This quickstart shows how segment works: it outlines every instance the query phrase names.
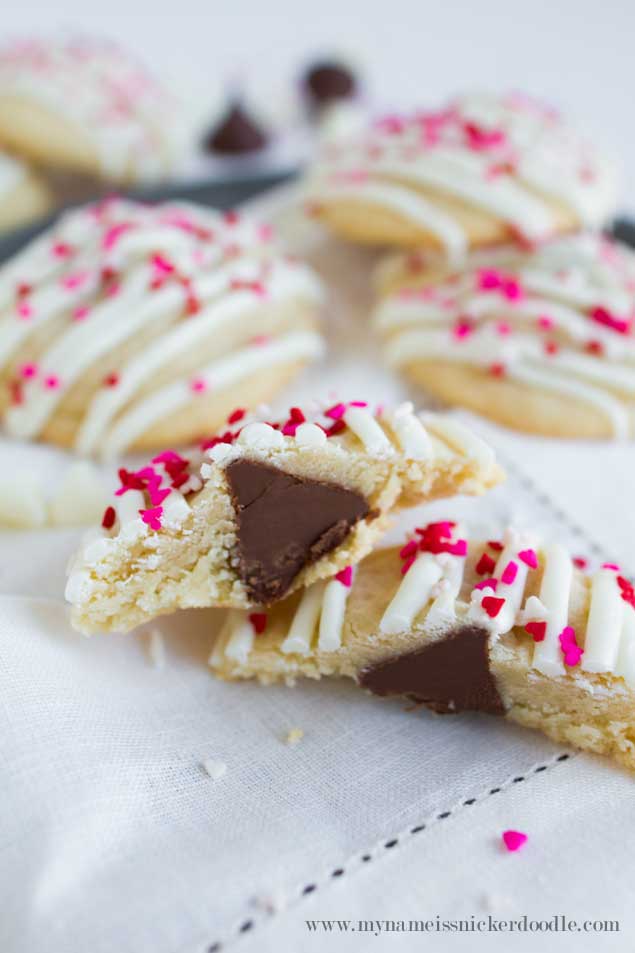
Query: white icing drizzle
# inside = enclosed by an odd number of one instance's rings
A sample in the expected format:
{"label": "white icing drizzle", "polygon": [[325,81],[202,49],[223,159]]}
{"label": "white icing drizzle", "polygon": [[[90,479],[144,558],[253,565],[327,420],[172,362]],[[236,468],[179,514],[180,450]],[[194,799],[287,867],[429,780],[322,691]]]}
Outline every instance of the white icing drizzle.
{"label": "white icing drizzle", "polygon": [[617,586],[614,571],[600,570],[593,578],[591,586],[591,599],[584,643],[584,652],[581,662],[581,669],[591,672],[602,672],[615,670],[623,621],[625,602],[621,597]]}
{"label": "white icing drizzle", "polygon": [[[342,634],[347,602],[352,587],[346,585],[336,578],[332,578],[325,587],[320,620],[318,640],[318,650],[322,652],[329,652],[338,650],[342,643]],[[352,578],[353,584],[355,573],[353,569]]]}
{"label": "white icing drizzle", "polygon": [[428,431],[441,439],[452,447],[456,451],[474,460],[484,469],[491,469],[495,462],[495,455],[493,449],[470,430],[457,421],[447,415],[425,413],[420,416]]}
{"label": "white icing drizzle", "polygon": [[413,404],[406,402],[396,409],[389,417],[389,423],[396,436],[404,455],[410,459],[417,460],[423,460],[431,457],[433,452],[431,440],[419,418],[414,413]]}
{"label": "white icing drizzle", "polygon": [[352,141],[328,146],[309,183],[310,198],[317,202],[357,201],[386,208],[432,234],[455,261],[465,250],[468,238],[458,221],[434,199],[445,195],[482,210],[531,239],[543,239],[559,228],[550,201],[566,207],[585,225],[599,226],[614,208],[616,197],[616,174],[612,162],[593,149],[548,109],[515,96],[498,97],[481,94],[464,96],[437,114],[418,113],[411,117],[391,116]]}
{"label": "white icing drizzle", "polygon": [[635,689],[635,610],[630,604],[625,604],[619,643],[618,656],[615,665],[615,674],[625,680],[631,687]]}
{"label": "white icing drizzle", "polygon": [[311,652],[313,639],[322,608],[326,584],[322,582],[317,582],[304,591],[297,608],[287,635],[280,647],[281,651],[286,654],[298,654],[306,657]]}
{"label": "white icing drizzle", "polygon": [[83,38],[66,40],[60,39],[41,40],[36,38],[15,42],[0,49],[0,96],[25,98],[78,125],[93,144],[102,173],[107,177],[118,179],[136,178],[143,181],[163,177],[183,150],[189,132],[183,120],[183,108],[168,91],[129,54],[110,42]]}
{"label": "white icing drizzle", "polygon": [[379,625],[380,632],[389,635],[397,634],[407,631],[411,628],[415,618],[422,610],[430,599],[433,588],[443,575],[443,570],[437,557],[433,554],[424,552],[420,554],[405,575],[398,589],[383,615]]}
{"label": "white icing drizzle", "polygon": [[239,664],[245,664],[253,648],[255,636],[254,628],[249,619],[247,614],[242,615],[237,612],[233,617],[233,626],[230,631],[228,639],[224,647],[224,655],[231,660]]}
{"label": "white icing drizzle", "polygon": [[25,179],[27,172],[26,167],[16,159],[0,152],[0,197],[7,196]]}
{"label": "white icing drizzle", "polygon": [[543,574],[538,598],[547,611],[546,618],[542,617],[536,621],[546,621],[547,625],[544,641],[535,643],[532,664],[535,669],[550,677],[555,677],[565,673],[559,636],[567,624],[573,571],[573,563],[567,550],[561,544],[551,544],[545,548]]}
{"label": "white icing drizzle", "polygon": [[[270,345],[248,347],[237,351],[201,369],[196,375],[206,390],[219,390],[247,379],[259,370],[280,364],[318,360],[324,353],[324,341],[316,332],[298,331],[279,336]],[[104,458],[116,456],[128,447],[156,421],[188,404],[193,396],[188,381],[178,381],[162,388],[135,404],[131,410],[121,416],[102,443],[101,451]]]}
{"label": "white icing drizzle", "polygon": [[[37,437],[71,389],[89,374],[98,375],[100,366],[117,373],[88,399],[75,441],[79,452],[95,453],[143,403],[167,389],[159,381],[175,377],[170,368],[183,356],[195,354],[219,333],[259,307],[303,300],[315,306],[322,292],[312,272],[287,260],[270,248],[268,232],[261,225],[184,204],[148,207],[115,198],[68,214],[50,231],[4,267],[0,275],[0,364],[15,363],[17,353],[45,329],[52,343],[44,347],[35,362],[19,367],[21,400],[4,415],[8,431],[17,436]],[[192,401],[197,397],[190,384],[200,376],[195,369],[182,382]],[[255,343],[267,352],[267,339]],[[238,343],[236,355],[244,353]]]}
{"label": "white icing drizzle", "polygon": [[344,421],[353,433],[360,439],[368,453],[375,455],[380,455],[394,452],[393,446],[374,416],[366,408],[354,406],[348,406],[344,414]]}
{"label": "white icing drizzle", "polygon": [[444,213],[420,195],[398,185],[386,183],[360,184],[353,186],[332,183],[317,190],[310,196],[318,201],[351,201],[363,204],[374,204],[402,215],[432,234],[439,240],[450,262],[458,264],[464,259],[467,248],[466,236],[450,216]]}
{"label": "white icing drizzle", "polygon": [[[502,252],[478,255],[478,265],[431,288],[413,289],[392,293],[377,310],[374,324],[387,337],[386,357],[395,366],[440,360],[491,370],[533,388],[562,394],[595,408],[607,421],[615,438],[624,439],[633,428],[632,400],[635,395],[635,255],[601,236],[588,234],[555,240],[531,253],[508,249],[506,262]],[[490,276],[493,282],[515,282],[516,294],[508,296],[496,287],[487,292],[479,285]]]}

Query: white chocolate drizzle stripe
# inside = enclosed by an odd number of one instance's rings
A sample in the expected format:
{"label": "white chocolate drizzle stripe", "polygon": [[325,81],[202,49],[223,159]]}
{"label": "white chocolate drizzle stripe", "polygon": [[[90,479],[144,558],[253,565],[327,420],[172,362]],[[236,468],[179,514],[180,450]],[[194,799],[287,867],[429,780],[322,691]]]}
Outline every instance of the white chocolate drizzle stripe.
{"label": "white chocolate drizzle stripe", "polygon": [[591,598],[584,645],[584,652],[581,662],[581,669],[590,672],[614,671],[618,655],[620,638],[622,628],[625,603],[622,599],[617,585],[615,572],[601,569],[593,578],[591,586]]}
{"label": "white chocolate drizzle stripe", "polygon": [[[303,331],[282,335],[269,344],[239,350],[197,372],[196,377],[209,390],[219,390],[246,379],[260,369],[290,362],[318,359],[324,352],[324,342],[318,333]],[[188,381],[178,381],[158,390],[136,404],[116,422],[104,439],[101,450],[105,458],[119,454],[158,420],[177,410],[191,401],[193,397]]]}
{"label": "white chocolate drizzle stripe", "polygon": [[543,574],[539,594],[539,600],[547,610],[547,618],[538,620],[547,622],[545,637],[543,641],[535,643],[532,664],[534,668],[549,677],[558,677],[565,672],[559,637],[568,622],[570,595],[573,576],[573,563],[567,550],[561,544],[551,544],[545,548],[543,556],[544,562]]}
{"label": "white chocolate drizzle stripe", "polygon": [[467,240],[464,231],[452,218],[441,211],[422,196],[414,194],[406,188],[391,184],[370,183],[353,186],[341,185],[331,185],[318,191],[316,195],[308,197],[317,201],[334,202],[344,200],[362,203],[366,202],[400,214],[435,236],[445,250],[449,260],[457,264],[464,260],[467,248]]}

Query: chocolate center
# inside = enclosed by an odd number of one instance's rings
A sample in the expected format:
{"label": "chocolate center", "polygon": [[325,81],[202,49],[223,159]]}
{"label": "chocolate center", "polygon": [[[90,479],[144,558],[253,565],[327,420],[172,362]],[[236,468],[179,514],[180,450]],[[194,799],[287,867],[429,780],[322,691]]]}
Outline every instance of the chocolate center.
{"label": "chocolate center", "polygon": [[296,477],[262,463],[242,459],[233,462],[225,470],[238,520],[239,575],[254,603],[265,605],[283,598],[297,575],[303,567],[314,562],[340,545],[358,521],[369,515],[369,505],[362,495],[338,485]]}
{"label": "chocolate center", "polygon": [[504,714],[505,708],[489,665],[488,630],[474,625],[465,625],[439,640],[432,641],[421,649],[401,655],[362,670],[358,680],[362,686],[379,695],[404,695],[427,706],[438,713],[448,713],[464,711],[478,711],[493,714]]}
{"label": "chocolate center", "polygon": [[335,101],[349,98],[354,95],[356,86],[355,77],[349,69],[341,64],[333,62],[320,62],[311,67],[305,77],[305,86],[310,96],[316,104],[321,106]]}
{"label": "chocolate center", "polygon": [[221,121],[208,138],[207,145],[210,150],[223,154],[244,154],[261,150],[267,143],[267,138],[264,132],[260,127],[238,103],[230,108]]}

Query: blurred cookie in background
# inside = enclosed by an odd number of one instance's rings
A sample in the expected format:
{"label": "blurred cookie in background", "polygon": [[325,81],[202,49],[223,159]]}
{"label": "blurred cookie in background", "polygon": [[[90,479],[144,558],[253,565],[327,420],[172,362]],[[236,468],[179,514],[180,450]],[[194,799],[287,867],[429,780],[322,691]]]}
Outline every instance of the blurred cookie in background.
{"label": "blurred cookie in background", "polygon": [[436,249],[455,264],[471,249],[514,240],[524,245],[585,226],[600,227],[615,210],[617,179],[615,164],[598,148],[573,131],[554,110],[522,95],[467,94],[436,112],[415,112],[408,115],[393,114],[367,125],[363,133],[325,148],[308,176],[306,192],[309,212],[340,236],[361,243]]}
{"label": "blurred cookie in background", "polygon": [[375,315],[375,326],[383,340],[387,362],[441,401],[468,408],[519,431],[566,438],[627,438],[635,434],[635,252],[596,232],[562,237],[525,252],[513,245],[474,253],[463,270],[441,269],[433,257],[428,263],[422,253],[394,255],[379,268],[378,283],[386,294]]}
{"label": "blurred cookie in background", "polygon": [[106,39],[86,37],[64,39],[35,37],[13,42],[0,48],[0,142],[18,154],[49,168],[67,170],[115,183],[144,183],[163,180],[176,165],[187,145],[188,131],[182,108],[170,90],[127,51]]}
{"label": "blurred cookie in background", "polygon": [[0,404],[5,432],[17,438],[47,441],[85,454],[114,458],[125,451],[190,443],[223,423],[231,409],[256,407],[282,389],[305,365],[322,357],[325,348],[318,324],[322,288],[313,272],[278,249],[268,226],[234,212],[223,214],[188,203],[167,203],[154,206],[112,198],[69,212],[0,269]]}
{"label": "blurred cookie in background", "polygon": [[44,182],[23,163],[15,158],[0,152],[0,233],[19,227],[45,214],[51,206],[51,197],[48,189]]}

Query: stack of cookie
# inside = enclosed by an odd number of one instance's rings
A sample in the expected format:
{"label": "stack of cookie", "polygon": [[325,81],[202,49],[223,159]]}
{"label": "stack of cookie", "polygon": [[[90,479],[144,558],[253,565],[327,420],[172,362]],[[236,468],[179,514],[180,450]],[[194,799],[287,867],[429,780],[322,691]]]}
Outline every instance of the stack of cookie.
{"label": "stack of cookie", "polygon": [[[14,158],[0,155],[0,229],[8,229],[45,213],[52,203],[52,193],[47,183],[53,180],[56,190],[73,197],[88,191],[98,195],[107,183],[146,183],[162,179],[181,157],[188,135],[183,109],[162,82],[144,68],[129,52],[108,41],[88,37],[68,38],[32,38],[12,42],[0,48],[0,149],[5,148]],[[26,163],[32,163],[40,172],[28,172]]]}
{"label": "stack of cookie", "polygon": [[339,235],[361,242],[400,248],[379,268],[375,327],[384,342],[387,361],[435,397],[449,404],[467,407],[517,429],[551,436],[604,438],[632,436],[635,424],[635,255],[599,232],[615,209],[617,189],[614,163],[565,124],[557,113],[525,97],[465,96],[439,112],[386,117],[354,141],[330,148],[314,168],[309,185],[310,212]]}
{"label": "stack of cookie", "polygon": [[471,539],[463,527],[449,520],[416,527],[400,547],[372,551],[394,511],[440,496],[482,493],[502,479],[492,452],[468,430],[440,414],[415,415],[411,406],[374,410],[361,400],[303,410],[296,406],[280,421],[267,421],[234,413],[225,429],[188,454],[165,451],[139,470],[120,472],[121,484],[96,531],[71,564],[66,596],[73,606],[72,623],[83,632],[125,630],[182,607],[232,607],[209,659],[219,678],[294,682],[298,677],[347,676],[373,694],[404,696],[442,713],[470,710],[503,716],[580,747],[609,755],[635,769],[635,590],[616,565],[605,565],[591,576],[558,544],[545,545],[531,535],[509,529],[502,539]]}

